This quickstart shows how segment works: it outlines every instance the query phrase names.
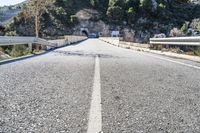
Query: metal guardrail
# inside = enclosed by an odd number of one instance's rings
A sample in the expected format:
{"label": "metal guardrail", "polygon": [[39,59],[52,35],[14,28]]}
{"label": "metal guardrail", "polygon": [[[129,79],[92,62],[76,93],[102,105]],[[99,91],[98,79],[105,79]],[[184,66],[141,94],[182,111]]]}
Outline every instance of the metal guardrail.
{"label": "metal guardrail", "polygon": [[52,43],[44,39],[33,37],[15,37],[11,36],[13,37],[9,36],[0,36],[0,46],[16,45],[23,44],[39,44],[48,46],[53,47],[57,47],[57,44],[56,43]]}
{"label": "metal guardrail", "polygon": [[179,45],[194,46],[200,46],[200,36],[196,36],[198,37],[179,37],[163,38],[150,38],[150,44],[157,45],[155,44],[162,45]]}

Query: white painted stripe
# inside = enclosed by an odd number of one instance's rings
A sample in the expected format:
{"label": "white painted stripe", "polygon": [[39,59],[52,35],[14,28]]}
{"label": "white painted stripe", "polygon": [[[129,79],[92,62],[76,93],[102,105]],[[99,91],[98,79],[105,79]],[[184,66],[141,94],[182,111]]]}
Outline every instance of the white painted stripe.
{"label": "white painted stripe", "polygon": [[90,110],[89,119],[88,128],[87,133],[101,133],[102,131],[102,117],[101,110],[102,112],[101,101],[101,91],[100,70],[100,63],[98,55],[95,60],[95,67],[94,80],[93,87],[92,98]]}
{"label": "white painted stripe", "polygon": [[200,67],[198,66],[193,65],[184,63],[182,62],[176,61],[169,59],[161,57],[151,55],[147,55],[158,59],[159,59],[167,61],[178,64],[186,66],[192,68],[199,69],[200,71]]}

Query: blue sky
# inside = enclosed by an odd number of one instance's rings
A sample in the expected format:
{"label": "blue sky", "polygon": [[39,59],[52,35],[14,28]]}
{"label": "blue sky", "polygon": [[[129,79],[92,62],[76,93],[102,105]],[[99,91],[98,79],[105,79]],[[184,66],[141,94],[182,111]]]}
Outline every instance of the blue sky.
{"label": "blue sky", "polygon": [[17,4],[22,2],[26,0],[0,0],[0,6],[11,5]]}

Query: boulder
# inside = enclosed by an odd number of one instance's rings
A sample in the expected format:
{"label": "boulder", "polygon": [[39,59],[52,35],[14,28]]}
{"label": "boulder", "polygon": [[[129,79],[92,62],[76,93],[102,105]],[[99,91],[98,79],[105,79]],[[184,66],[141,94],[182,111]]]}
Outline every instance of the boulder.
{"label": "boulder", "polygon": [[153,38],[166,38],[166,35],[163,33],[159,34],[155,34]]}
{"label": "boulder", "polygon": [[122,32],[123,38],[124,41],[133,42],[135,41],[135,31],[129,28],[124,28]]}

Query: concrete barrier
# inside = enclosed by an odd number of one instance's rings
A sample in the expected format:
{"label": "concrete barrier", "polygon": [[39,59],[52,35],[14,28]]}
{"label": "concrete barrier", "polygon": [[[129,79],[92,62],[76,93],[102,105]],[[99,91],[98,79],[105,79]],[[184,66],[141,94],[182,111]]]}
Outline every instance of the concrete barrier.
{"label": "concrete barrier", "polygon": [[116,46],[119,46],[120,41],[118,37],[100,37],[99,39],[106,42]]}
{"label": "concrete barrier", "polygon": [[62,37],[65,39],[48,40],[50,41],[48,42],[55,43],[57,44],[57,47],[60,47],[68,45],[82,41],[87,39],[87,37],[83,36],[72,36],[68,35],[70,36],[66,36]]}
{"label": "concrete barrier", "polygon": [[148,44],[142,44],[138,43],[130,42],[121,41],[120,38],[116,37],[100,37],[99,39],[106,42],[119,47],[126,48],[130,49],[134,47],[143,48],[150,48],[150,45]]}
{"label": "concrete barrier", "polygon": [[67,44],[70,44],[79,42],[87,39],[87,37],[85,36],[64,36],[64,38]]}
{"label": "concrete barrier", "polygon": [[138,51],[142,51],[156,54],[163,55],[171,57],[180,58],[189,60],[197,62],[200,62],[200,57],[188,55],[181,54],[170,52],[165,52],[157,50],[151,50],[150,48],[150,44],[142,44],[130,42],[119,41],[121,40],[119,38],[105,37],[101,37],[100,40],[104,41],[113,45],[120,47],[134,50]]}

